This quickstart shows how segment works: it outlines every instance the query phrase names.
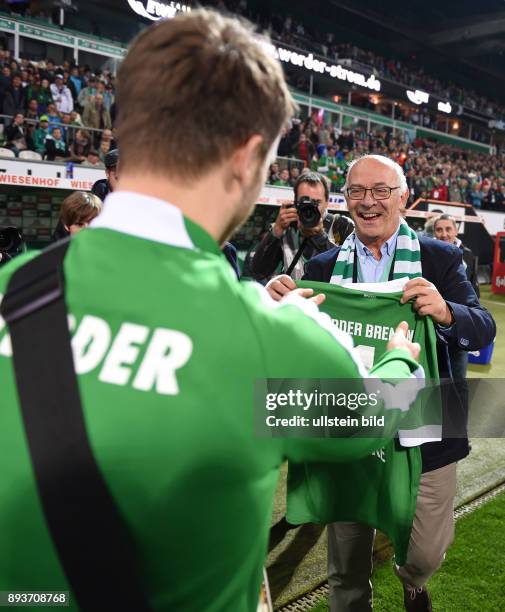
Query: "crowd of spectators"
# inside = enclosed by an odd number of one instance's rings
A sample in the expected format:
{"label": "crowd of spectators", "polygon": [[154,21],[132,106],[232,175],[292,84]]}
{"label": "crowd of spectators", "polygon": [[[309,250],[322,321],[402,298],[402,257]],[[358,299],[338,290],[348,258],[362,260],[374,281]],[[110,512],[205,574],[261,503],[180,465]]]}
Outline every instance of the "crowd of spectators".
{"label": "crowd of spectators", "polygon": [[[333,192],[342,190],[348,163],[355,157],[370,152],[386,154],[394,158],[404,167],[413,198],[428,197],[433,199],[466,202],[482,208],[505,210],[505,155],[492,156],[419,139],[409,143],[387,131],[366,132],[362,129],[342,128],[324,122],[320,113],[315,112],[304,121],[296,119],[283,132],[278,151],[278,156],[300,160],[287,165],[273,165],[268,182],[276,185],[293,186],[301,170],[306,167],[322,172],[330,179]],[[12,59],[9,51],[0,51],[0,106],[4,119],[3,144],[17,155],[24,150],[35,151],[49,161],[70,161],[92,167],[102,167],[106,154],[116,148],[112,127],[115,114],[114,77],[108,72],[93,74],[89,68],[65,62],[58,67],[50,59],[36,63],[23,59],[18,62]]]}
{"label": "crowd of spectators", "polygon": [[[452,82],[445,82],[426,73],[424,69],[414,58],[409,61],[385,56],[373,51],[363,49],[350,42],[337,41],[334,33],[311,28],[309,23],[298,22],[289,15],[276,13],[269,10],[266,16],[258,12],[253,12],[246,0],[209,0],[205,3],[222,10],[243,15],[256,22],[275,39],[288,45],[299,47],[315,52],[335,62],[344,59],[351,59],[371,67],[376,75],[411,87],[423,89],[453,103],[481,112],[493,119],[505,119],[505,106],[501,103],[490,100],[473,90],[463,88]],[[48,14],[40,10],[26,12],[30,15],[50,19]]]}
{"label": "crowd of spectators", "polygon": [[[106,70],[93,74],[88,66],[78,66],[67,61],[58,67],[50,58],[44,61],[14,60],[10,52],[0,50],[0,110],[4,117],[3,144],[17,155],[24,150],[35,151],[48,161],[63,160],[93,167],[101,167],[108,152],[116,148],[112,127],[116,112],[114,76]],[[287,168],[277,165],[272,166],[268,183],[292,187],[304,166],[325,173],[331,181],[333,191],[340,191],[344,182],[347,165],[355,157],[370,152],[386,154],[394,158],[404,167],[414,199],[420,197],[470,203],[477,207],[505,210],[505,156],[501,154],[493,156],[464,150],[420,139],[408,143],[386,131],[365,132],[361,129],[340,129],[323,121],[316,111],[305,121],[295,119],[283,132],[278,151],[279,157],[296,158],[299,162],[290,162]],[[333,45],[330,37],[324,50],[370,63],[379,62],[377,67],[389,73],[408,74],[399,64],[345,44]],[[294,24],[289,17],[284,20],[281,34],[306,36],[303,26]],[[246,0],[237,0],[231,8],[236,12],[247,14]],[[489,107],[490,112],[496,112],[497,108]]]}
{"label": "crowd of spectators", "polygon": [[22,150],[34,151],[49,161],[64,160],[94,167],[103,167],[103,161],[108,151],[116,148],[113,137],[112,128],[116,110],[115,97],[115,79],[109,71],[103,71],[93,74],[88,66],[78,66],[67,61],[57,67],[52,59],[36,62],[26,59],[14,60],[9,51],[0,51],[0,114],[4,115],[3,146],[13,151],[17,157]]}
{"label": "crowd of spectators", "polygon": [[407,61],[384,56],[370,50],[363,50],[352,43],[336,40],[335,34],[311,28],[309,23],[298,22],[289,15],[269,11],[267,18],[260,14],[253,13],[245,0],[218,0],[210,4],[246,16],[260,25],[262,29],[269,32],[272,38],[287,45],[303,48],[323,56],[334,62],[345,59],[351,59],[371,67],[376,75],[412,87],[423,89],[455,104],[461,105],[488,115],[492,119],[505,119],[505,107],[502,103],[490,100],[474,91],[459,86],[451,82],[444,82],[428,74],[416,60]]}
{"label": "crowd of spectators", "polygon": [[411,192],[411,202],[418,198],[467,203],[479,208],[505,211],[505,154],[492,155],[418,138],[409,143],[400,135],[394,135],[388,130],[376,130],[369,133],[361,128],[340,130],[337,126],[320,121],[321,114],[315,112],[304,121],[295,120],[283,131],[278,150],[279,161],[270,167],[268,183],[281,186],[292,186],[304,166],[325,174],[331,182],[332,191],[337,192],[342,190],[348,165],[354,158],[370,153],[383,154],[397,161],[404,169]]}
{"label": "crowd of spectators", "polygon": [[472,90],[464,89],[452,83],[445,83],[427,73],[418,63],[401,61],[397,59],[388,59],[371,51],[362,50],[349,42],[328,47],[328,53],[333,55],[334,59],[343,58],[350,58],[373,67],[377,75],[412,87],[425,90],[451,102],[485,114],[494,119],[505,117],[505,107],[496,101],[492,101]]}
{"label": "crowd of spectators", "polygon": [[[387,57],[371,50],[365,50],[352,43],[337,40],[334,33],[311,29],[309,23],[298,22],[289,15],[268,11],[268,17],[252,11],[245,0],[208,0],[207,4],[212,5],[221,10],[243,15],[256,22],[275,39],[286,44],[312,51],[326,57],[331,61],[349,59],[369,66],[376,75],[410,87],[424,89],[455,105],[461,105],[480,112],[495,120],[505,120],[505,106],[501,103],[490,100],[476,92],[459,86],[451,82],[444,82],[428,74],[418,62]],[[64,69],[60,70],[63,82],[55,80],[54,64],[48,71],[53,73],[42,87],[44,96],[50,93],[58,99],[57,106],[58,112],[70,112],[77,102],[83,114],[88,96],[79,96],[80,82],[86,87],[91,71],[70,66],[66,61],[66,76]],[[98,94],[103,96],[103,101],[91,105],[83,119],[84,125],[91,127],[101,123],[108,123],[108,118],[102,108],[110,112],[114,97],[114,83],[110,75],[103,74],[92,89],[96,89]],[[416,124],[438,130],[434,117],[428,114],[422,115],[415,111],[402,116],[402,111],[398,109],[398,118]],[[474,133],[471,138],[479,140],[478,134]]]}

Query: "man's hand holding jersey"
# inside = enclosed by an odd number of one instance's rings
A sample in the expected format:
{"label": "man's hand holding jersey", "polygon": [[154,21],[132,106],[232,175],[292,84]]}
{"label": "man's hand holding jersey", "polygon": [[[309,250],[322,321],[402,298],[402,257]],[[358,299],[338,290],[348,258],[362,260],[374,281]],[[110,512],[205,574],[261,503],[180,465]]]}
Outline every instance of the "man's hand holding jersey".
{"label": "man's hand holding jersey", "polygon": [[452,312],[448,305],[434,284],[423,278],[419,277],[411,280],[404,287],[401,302],[403,304],[413,299],[413,307],[421,316],[429,316],[433,319],[434,323],[447,327],[451,326],[454,322],[454,317]]}
{"label": "man's hand holding jersey", "polygon": [[[450,308],[434,284],[423,278],[419,277],[408,281],[404,287],[401,303],[405,303],[413,299],[413,308],[422,316],[431,316],[434,322],[445,327],[451,326],[454,322],[454,317]],[[324,294],[319,294],[313,298],[313,291],[309,289],[299,290],[296,286],[295,282],[287,275],[283,274],[275,277],[266,285],[266,289],[274,300],[279,301],[286,295],[294,290],[298,291],[301,296],[310,298],[319,305],[324,301]]]}
{"label": "man's hand holding jersey", "polygon": [[326,295],[322,294],[314,295],[314,291],[308,288],[302,289],[298,288],[294,280],[290,276],[283,274],[272,278],[265,287],[270,295],[275,301],[279,301],[284,297],[294,291],[302,297],[308,298],[315,302],[318,305],[324,301]]}
{"label": "man's hand holding jersey", "polygon": [[[325,294],[318,294],[314,296],[314,290],[307,288],[298,288],[292,278],[287,275],[279,275],[271,280],[266,286],[269,295],[276,301],[280,301],[286,296],[295,293],[314,302],[318,307],[325,299]],[[421,348],[419,344],[410,342],[407,337],[408,325],[406,322],[401,322],[396,329],[394,334],[387,346],[387,350],[402,349],[407,350],[411,355],[413,359],[418,360]],[[428,308],[431,310],[439,309],[440,305],[431,292],[431,288],[426,288],[426,294],[430,299],[429,304],[425,305],[423,299],[423,304],[419,308]],[[419,284],[409,285],[415,281],[411,281],[405,286],[410,285],[410,289],[411,297],[406,299],[402,296],[402,300],[406,301],[410,299],[424,288],[424,284]],[[421,280],[427,283],[424,279],[414,279]],[[424,295],[424,293],[419,293],[419,295]],[[428,312],[425,314],[432,314]]]}

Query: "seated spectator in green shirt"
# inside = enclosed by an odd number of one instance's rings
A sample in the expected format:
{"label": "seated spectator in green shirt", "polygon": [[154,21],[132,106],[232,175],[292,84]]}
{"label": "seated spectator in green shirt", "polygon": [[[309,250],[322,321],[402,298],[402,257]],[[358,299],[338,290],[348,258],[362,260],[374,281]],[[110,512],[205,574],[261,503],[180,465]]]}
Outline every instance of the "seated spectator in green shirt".
{"label": "seated spectator in green shirt", "polygon": [[53,104],[53,100],[52,95],[50,88],[50,81],[46,78],[42,78],[40,85],[40,87],[38,87],[34,90],[34,94],[37,100],[38,104],[38,110],[40,113],[44,113],[48,111],[50,104]]}
{"label": "seated spectator in green shirt", "polygon": [[274,185],[277,186],[289,187],[289,172],[287,168],[285,168],[280,172],[279,179],[274,182]]}
{"label": "seated spectator in green shirt", "polygon": [[63,160],[69,158],[70,154],[66,144],[62,137],[61,127],[54,127],[52,133],[47,135],[45,143],[46,149],[45,158],[49,161],[54,161]]}
{"label": "seated spectator in green shirt", "polygon": [[41,115],[39,125],[35,131],[33,139],[34,145],[34,150],[43,156],[45,152],[46,144],[46,139],[49,133],[48,128],[48,119],[47,115]]}

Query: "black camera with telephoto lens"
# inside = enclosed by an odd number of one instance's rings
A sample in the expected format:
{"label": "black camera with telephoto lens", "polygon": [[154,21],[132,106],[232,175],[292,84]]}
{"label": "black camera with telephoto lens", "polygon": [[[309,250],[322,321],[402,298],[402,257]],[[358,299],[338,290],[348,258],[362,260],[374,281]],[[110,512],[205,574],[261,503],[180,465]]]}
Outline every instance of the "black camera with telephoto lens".
{"label": "black camera with telephoto lens", "polygon": [[313,228],[317,226],[321,219],[321,213],[319,209],[319,201],[309,197],[310,196],[302,196],[296,201],[295,205],[301,225],[306,228]]}
{"label": "black camera with telephoto lens", "polygon": [[0,227],[0,265],[7,263],[11,259],[22,252],[23,239],[19,230],[13,226],[7,227]]}

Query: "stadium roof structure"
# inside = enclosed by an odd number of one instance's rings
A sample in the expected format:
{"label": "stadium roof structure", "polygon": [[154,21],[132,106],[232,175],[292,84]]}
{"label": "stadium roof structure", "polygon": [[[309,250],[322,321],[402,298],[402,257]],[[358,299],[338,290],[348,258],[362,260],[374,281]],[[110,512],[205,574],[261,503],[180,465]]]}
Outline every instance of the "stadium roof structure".
{"label": "stadium roof structure", "polygon": [[[452,81],[463,87],[472,89],[495,100],[505,101],[505,0],[445,0],[441,2],[418,0],[383,0],[379,3],[371,3],[367,0],[311,0],[306,9],[307,25],[312,29],[317,26],[316,15],[323,15],[327,32],[332,30],[328,26],[334,22],[337,31],[347,32],[347,42],[354,42],[357,46],[384,54],[402,60],[412,60],[424,68],[426,73],[445,81]],[[286,0],[271,0],[272,11],[284,6],[289,10]],[[357,36],[356,41],[350,40],[354,32]]]}
{"label": "stadium roof structure", "polygon": [[[505,0],[442,0],[382,0],[378,3],[367,0],[313,0],[306,2],[287,0],[247,0],[247,8],[266,25],[273,21],[282,24],[289,15],[294,22],[303,24],[305,31],[322,40],[327,33],[333,33],[335,42],[349,42],[365,50],[372,51],[385,57],[413,63],[443,83],[452,83],[505,104]],[[141,29],[151,23],[132,10],[132,4],[149,6],[148,0],[71,0],[78,12],[68,15],[67,28],[81,29],[83,18],[88,22],[88,30],[123,42],[127,42]],[[206,0],[185,0],[179,3],[195,8],[207,4]],[[151,3],[169,6],[177,3],[170,0]],[[215,1],[208,4],[219,4]]]}

